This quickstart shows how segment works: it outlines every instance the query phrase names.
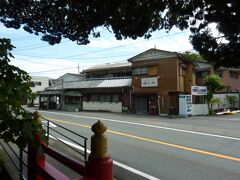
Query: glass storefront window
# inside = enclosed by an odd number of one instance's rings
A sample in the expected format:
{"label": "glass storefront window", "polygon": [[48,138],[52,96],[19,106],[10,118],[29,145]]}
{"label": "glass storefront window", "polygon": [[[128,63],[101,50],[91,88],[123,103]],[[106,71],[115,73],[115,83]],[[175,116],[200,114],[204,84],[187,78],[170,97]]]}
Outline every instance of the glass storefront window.
{"label": "glass storefront window", "polygon": [[119,101],[119,97],[118,94],[113,94],[112,97],[112,102],[118,102]]}

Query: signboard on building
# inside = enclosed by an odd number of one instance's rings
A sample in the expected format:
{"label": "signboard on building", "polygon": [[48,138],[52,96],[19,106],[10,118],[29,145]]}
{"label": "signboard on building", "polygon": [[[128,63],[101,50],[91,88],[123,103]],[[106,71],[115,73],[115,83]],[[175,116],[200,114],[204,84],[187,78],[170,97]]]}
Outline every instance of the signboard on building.
{"label": "signboard on building", "polygon": [[191,86],[191,94],[194,95],[198,95],[196,96],[203,95],[207,95],[207,87],[205,86]]}
{"label": "signboard on building", "polygon": [[153,77],[149,78],[141,78],[141,87],[158,87],[158,78],[156,77]]}

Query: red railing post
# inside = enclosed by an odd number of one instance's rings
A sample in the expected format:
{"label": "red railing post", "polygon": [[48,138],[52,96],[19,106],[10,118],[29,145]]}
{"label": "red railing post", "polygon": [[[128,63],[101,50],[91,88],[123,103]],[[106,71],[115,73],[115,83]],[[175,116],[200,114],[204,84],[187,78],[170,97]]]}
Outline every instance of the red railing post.
{"label": "red railing post", "polygon": [[28,152],[27,156],[28,168],[28,180],[35,180],[36,178],[36,165],[37,165],[36,161],[37,153],[34,147],[30,144],[28,144]]}
{"label": "red railing post", "polygon": [[113,161],[109,154],[108,155],[108,150],[107,139],[104,133],[107,129],[107,128],[102,122],[98,121],[97,123],[93,125],[91,129],[94,133],[94,134],[91,138],[91,153],[89,156],[86,167],[87,175],[88,177],[92,177],[96,179],[97,180],[113,180]]}
{"label": "red railing post", "polygon": [[[39,164],[43,164],[45,161],[45,153],[39,154],[36,149],[32,144],[28,144],[28,152],[27,156],[28,166],[28,180],[40,180],[44,179],[40,177],[37,172],[37,165]],[[38,123],[41,123],[40,119],[40,115],[37,111],[33,113],[36,121],[38,121]],[[39,141],[39,143],[42,143],[42,141],[43,140],[39,139],[39,135],[38,132],[36,132],[32,135],[36,136]]]}

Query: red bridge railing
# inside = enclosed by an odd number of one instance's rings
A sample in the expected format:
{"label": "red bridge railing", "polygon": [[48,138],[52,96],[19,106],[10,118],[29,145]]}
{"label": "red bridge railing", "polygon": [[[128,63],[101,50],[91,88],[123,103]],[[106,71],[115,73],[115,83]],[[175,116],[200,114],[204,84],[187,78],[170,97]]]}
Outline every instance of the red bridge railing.
{"label": "red bridge railing", "polygon": [[[71,179],[67,175],[63,174],[59,169],[46,161],[45,156],[46,154],[69,168],[79,174],[79,180],[113,180],[113,173],[112,168],[113,162],[107,151],[107,139],[104,133],[107,129],[105,125],[99,121],[91,127],[94,134],[91,138],[91,152],[87,161],[86,160],[86,164],[80,161],[76,160],[60,151],[53,148],[47,145],[42,144],[43,153],[39,153],[32,145],[28,145],[28,180],[41,180],[45,179],[50,180],[64,180]],[[35,118],[39,121],[40,116],[36,111]]]}

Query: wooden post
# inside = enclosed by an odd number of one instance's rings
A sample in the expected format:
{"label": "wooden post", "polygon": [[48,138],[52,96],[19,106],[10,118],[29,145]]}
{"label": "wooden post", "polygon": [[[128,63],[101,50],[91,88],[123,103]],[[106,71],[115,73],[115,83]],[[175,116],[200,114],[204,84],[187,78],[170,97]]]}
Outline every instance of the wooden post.
{"label": "wooden post", "polygon": [[111,157],[109,156],[108,151],[107,138],[104,134],[104,133],[107,129],[107,127],[100,121],[99,121],[93,125],[91,129],[94,133],[94,134],[91,138],[91,153],[88,160],[86,168],[87,174],[87,176],[92,177],[97,179],[95,180],[112,180],[113,178],[113,161]]}

